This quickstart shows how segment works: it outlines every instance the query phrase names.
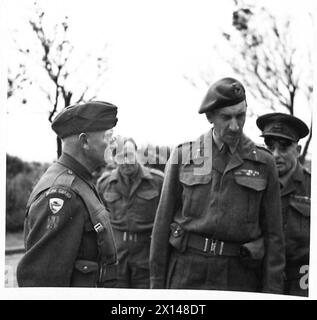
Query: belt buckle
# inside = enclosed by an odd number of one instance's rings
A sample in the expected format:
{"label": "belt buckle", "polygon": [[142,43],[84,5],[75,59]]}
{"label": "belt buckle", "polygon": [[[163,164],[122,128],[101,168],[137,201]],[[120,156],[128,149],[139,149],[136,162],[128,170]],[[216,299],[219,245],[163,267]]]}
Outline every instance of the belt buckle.
{"label": "belt buckle", "polygon": [[101,232],[104,228],[102,224],[99,222],[95,225],[94,224],[94,228],[97,233]]}
{"label": "belt buckle", "polygon": [[216,255],[216,249],[218,240],[211,239],[207,238],[205,238],[204,249],[203,247],[203,252],[207,253],[208,251],[208,246],[209,248],[209,253],[215,255]]}
{"label": "belt buckle", "polygon": [[211,239],[211,241],[209,253],[213,253],[211,254],[216,255],[216,252],[217,240]]}

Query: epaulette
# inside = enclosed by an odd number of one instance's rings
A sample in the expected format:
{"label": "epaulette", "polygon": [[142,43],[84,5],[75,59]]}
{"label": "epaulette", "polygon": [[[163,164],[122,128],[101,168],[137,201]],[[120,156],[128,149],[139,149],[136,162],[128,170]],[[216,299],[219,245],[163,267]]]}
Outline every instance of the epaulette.
{"label": "epaulette", "polygon": [[66,169],[59,174],[54,181],[52,186],[60,185],[66,187],[71,188],[72,185],[75,178],[75,176],[72,170],[68,169]]}
{"label": "epaulette", "polygon": [[265,151],[271,155],[272,156],[273,155],[271,151],[267,148],[265,146],[256,144],[256,147],[261,150]]}
{"label": "epaulette", "polygon": [[188,142],[184,142],[176,146],[176,148],[181,148],[187,146],[188,146],[194,142],[192,141],[186,141]]}
{"label": "epaulette", "polygon": [[151,175],[152,174],[157,175],[163,178],[164,178],[164,173],[160,170],[152,168],[150,168]]}
{"label": "epaulette", "polygon": [[180,164],[184,162],[183,159],[186,158],[191,158],[191,152],[192,146],[194,142],[192,141],[188,141],[177,145],[177,146],[174,150],[174,157],[177,157],[177,160],[176,158],[173,160]]}

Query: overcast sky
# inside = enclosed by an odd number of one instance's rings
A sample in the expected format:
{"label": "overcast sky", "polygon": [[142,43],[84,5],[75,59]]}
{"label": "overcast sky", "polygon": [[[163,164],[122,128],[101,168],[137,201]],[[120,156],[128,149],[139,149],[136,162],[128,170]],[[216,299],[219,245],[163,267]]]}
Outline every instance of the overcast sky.
{"label": "overcast sky", "polygon": [[[77,50],[83,54],[99,50],[104,43],[108,43],[109,70],[106,83],[97,98],[117,104],[119,121],[114,133],[132,137],[140,144],[150,143],[164,145],[175,145],[190,139],[194,139],[209,128],[206,118],[197,111],[207,88],[203,86],[195,88],[183,76],[197,77],[200,72],[210,71],[213,81],[225,76],[235,76],[222,58],[230,52],[221,52],[223,56],[214,50],[215,46],[222,47],[221,32],[230,29],[233,5],[233,0],[209,1],[147,1],[143,0],[125,1],[121,0],[109,1],[67,1],[39,1],[48,17],[48,25],[56,23],[65,15],[69,16],[70,33]],[[48,123],[48,103],[35,85],[28,89],[31,96],[26,105],[20,105],[17,100],[11,99],[8,103],[7,126],[7,152],[27,160],[52,161],[56,155],[55,136]],[[8,37],[11,37],[11,30],[15,30],[16,37],[23,45],[32,47],[34,39],[27,22],[32,10],[33,1],[14,1],[7,1],[7,13]],[[270,7],[278,16],[283,17],[288,14],[305,27],[304,18],[312,1],[266,1],[265,5]],[[253,119],[247,119],[245,132],[257,142],[261,141]],[[309,121],[308,112],[300,115],[303,120]],[[16,56],[9,54],[9,61]]]}

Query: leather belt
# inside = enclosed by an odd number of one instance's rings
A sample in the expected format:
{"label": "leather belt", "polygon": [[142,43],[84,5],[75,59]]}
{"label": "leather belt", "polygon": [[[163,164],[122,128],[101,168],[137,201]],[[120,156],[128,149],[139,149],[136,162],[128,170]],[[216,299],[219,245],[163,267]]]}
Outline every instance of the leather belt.
{"label": "leather belt", "polygon": [[114,233],[118,235],[122,241],[127,242],[139,242],[150,241],[151,239],[151,235],[150,233],[138,232],[132,233],[134,232],[124,231],[113,229]]}
{"label": "leather belt", "polygon": [[189,233],[187,246],[190,248],[195,249],[199,251],[208,255],[219,256],[240,256],[240,249],[241,245],[236,243],[222,241],[205,237],[194,233]]}

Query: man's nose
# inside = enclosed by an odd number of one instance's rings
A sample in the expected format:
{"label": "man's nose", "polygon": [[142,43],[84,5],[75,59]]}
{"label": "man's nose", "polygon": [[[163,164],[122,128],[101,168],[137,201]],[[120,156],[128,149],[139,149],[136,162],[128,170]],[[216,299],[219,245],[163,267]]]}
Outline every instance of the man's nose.
{"label": "man's nose", "polygon": [[280,155],[279,156],[279,152],[278,148],[275,147],[273,150],[271,149],[272,154],[275,159],[277,159]]}
{"label": "man's nose", "polygon": [[239,129],[239,125],[236,119],[232,119],[230,122],[229,127],[230,131],[235,132],[237,132]]}

